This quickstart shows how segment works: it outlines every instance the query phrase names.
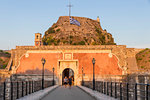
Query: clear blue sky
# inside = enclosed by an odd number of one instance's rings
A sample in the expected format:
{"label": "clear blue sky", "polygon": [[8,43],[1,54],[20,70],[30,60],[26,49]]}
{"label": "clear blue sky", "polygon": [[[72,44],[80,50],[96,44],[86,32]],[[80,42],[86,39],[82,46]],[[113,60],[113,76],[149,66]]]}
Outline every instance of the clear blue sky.
{"label": "clear blue sky", "polygon": [[[115,39],[115,42],[120,45],[127,45],[127,47],[148,48],[150,48],[150,0],[71,0],[71,1],[73,5],[72,11],[72,15],[75,16],[88,17],[94,19],[98,16],[100,17],[101,24],[103,29],[107,29],[107,31],[111,33]],[[16,45],[34,45],[34,33],[41,32],[44,36],[44,32],[54,23],[58,20],[59,16],[64,16],[68,15],[68,8],[65,6],[68,5],[69,0],[0,0],[0,49],[10,49],[15,48]]]}

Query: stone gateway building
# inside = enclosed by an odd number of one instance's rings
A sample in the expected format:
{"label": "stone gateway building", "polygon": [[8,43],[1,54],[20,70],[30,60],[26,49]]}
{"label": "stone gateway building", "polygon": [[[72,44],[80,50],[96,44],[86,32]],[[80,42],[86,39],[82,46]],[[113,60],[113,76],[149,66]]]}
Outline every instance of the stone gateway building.
{"label": "stone gateway building", "polygon": [[[35,36],[35,46],[16,46],[16,49],[12,49],[11,52],[11,59],[7,67],[7,70],[10,70],[12,75],[16,75],[18,78],[22,78],[23,80],[23,75],[28,76],[30,77],[28,78],[34,78],[35,80],[41,78],[42,70],[43,68],[41,60],[43,58],[45,58],[46,62],[44,66],[45,78],[45,80],[49,80],[52,79],[53,69],[54,67],[55,80],[57,84],[61,85],[63,83],[63,79],[66,75],[67,77],[72,76],[74,80],[74,85],[79,85],[81,84],[82,76],[86,81],[94,79],[93,78],[93,67],[92,60],[94,57],[96,61],[95,66],[95,74],[96,80],[100,80],[105,77],[110,75],[112,76],[125,75],[129,73],[133,72],[138,69],[137,68],[136,60],[135,56],[138,51],[139,53],[139,49],[132,48],[128,48],[124,45],[88,45],[88,43],[93,44],[89,41],[87,44],[83,45],[73,45],[58,43],[61,45],[44,45],[42,41],[42,35],[40,33],[36,33]],[[80,29],[81,28],[73,24],[73,26],[78,28]],[[45,35],[43,38],[44,38],[49,35]],[[54,37],[58,39],[60,37]],[[48,34],[48,31],[45,33]],[[97,21],[99,22],[99,18]],[[98,41],[95,42],[98,43]],[[58,19],[61,20],[63,19]],[[67,31],[67,26],[66,29]]]}

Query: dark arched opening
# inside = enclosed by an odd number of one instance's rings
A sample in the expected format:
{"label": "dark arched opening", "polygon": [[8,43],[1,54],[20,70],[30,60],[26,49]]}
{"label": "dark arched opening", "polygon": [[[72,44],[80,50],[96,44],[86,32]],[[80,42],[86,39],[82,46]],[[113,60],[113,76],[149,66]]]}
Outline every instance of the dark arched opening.
{"label": "dark arched opening", "polygon": [[72,85],[74,85],[74,72],[71,68],[67,68],[63,70],[65,71],[62,72],[62,86],[64,83],[64,79],[65,77],[69,78],[71,75],[72,81]]}

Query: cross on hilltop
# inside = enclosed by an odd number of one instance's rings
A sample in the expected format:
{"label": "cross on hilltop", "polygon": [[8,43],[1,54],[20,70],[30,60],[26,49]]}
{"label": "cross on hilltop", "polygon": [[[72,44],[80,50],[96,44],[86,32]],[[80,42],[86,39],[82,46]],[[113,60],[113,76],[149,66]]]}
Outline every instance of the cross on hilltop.
{"label": "cross on hilltop", "polygon": [[71,5],[70,1],[68,6],[67,4],[67,6],[69,9],[69,16],[71,16],[71,7],[73,7],[73,5]]}

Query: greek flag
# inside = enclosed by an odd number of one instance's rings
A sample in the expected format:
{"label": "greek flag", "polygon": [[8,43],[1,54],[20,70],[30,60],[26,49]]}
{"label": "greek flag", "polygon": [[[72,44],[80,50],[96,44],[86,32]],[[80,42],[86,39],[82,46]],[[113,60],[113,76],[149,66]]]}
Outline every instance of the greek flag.
{"label": "greek flag", "polygon": [[70,17],[70,24],[76,24],[74,25],[80,26],[80,22],[79,22],[76,20]]}

